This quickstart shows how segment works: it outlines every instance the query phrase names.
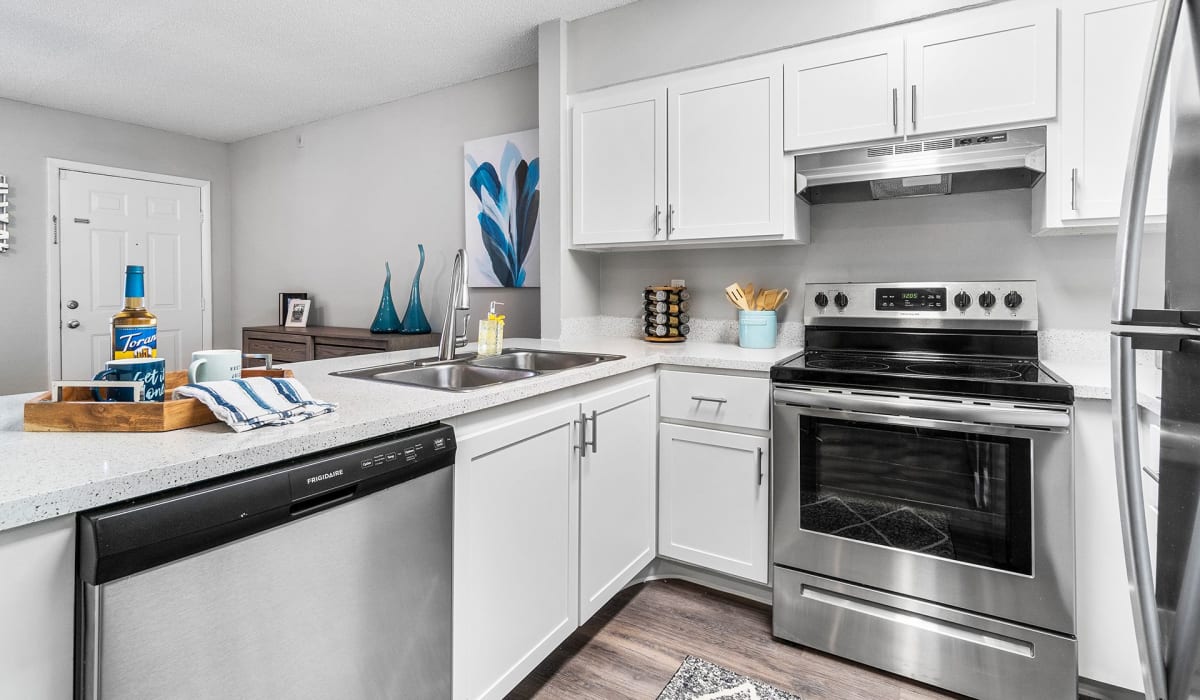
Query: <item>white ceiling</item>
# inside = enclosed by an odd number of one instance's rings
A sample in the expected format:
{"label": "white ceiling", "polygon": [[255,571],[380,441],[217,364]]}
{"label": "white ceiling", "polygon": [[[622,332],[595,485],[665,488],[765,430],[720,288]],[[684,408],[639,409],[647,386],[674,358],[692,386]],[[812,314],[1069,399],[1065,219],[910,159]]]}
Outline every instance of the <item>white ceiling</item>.
{"label": "white ceiling", "polygon": [[536,63],[536,25],[556,17],[571,20],[632,2],[625,0],[0,0],[0,97],[229,142]]}

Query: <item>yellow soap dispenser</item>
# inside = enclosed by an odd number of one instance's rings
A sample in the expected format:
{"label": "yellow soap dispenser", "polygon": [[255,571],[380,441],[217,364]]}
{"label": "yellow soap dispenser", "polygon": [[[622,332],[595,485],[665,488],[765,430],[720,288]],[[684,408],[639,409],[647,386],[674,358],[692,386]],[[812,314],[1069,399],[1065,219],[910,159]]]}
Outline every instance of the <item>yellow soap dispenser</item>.
{"label": "yellow soap dispenser", "polygon": [[477,355],[481,357],[487,357],[501,354],[503,347],[503,333],[505,316],[496,313],[496,307],[505,305],[501,302],[491,301],[489,307],[488,319],[479,321],[479,325]]}

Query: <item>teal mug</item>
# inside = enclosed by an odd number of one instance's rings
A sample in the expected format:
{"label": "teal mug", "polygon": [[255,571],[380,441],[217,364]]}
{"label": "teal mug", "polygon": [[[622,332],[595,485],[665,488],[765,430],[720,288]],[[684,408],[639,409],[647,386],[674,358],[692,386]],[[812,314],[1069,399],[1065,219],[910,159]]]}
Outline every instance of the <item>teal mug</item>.
{"label": "teal mug", "polygon": [[[165,358],[130,358],[106,361],[106,368],[94,377],[95,381],[113,380],[120,381],[139,381],[143,383],[145,401],[164,401],[165,393]],[[131,402],[135,400],[135,391],[130,388],[121,387],[117,388],[93,388],[93,396],[98,401]]]}

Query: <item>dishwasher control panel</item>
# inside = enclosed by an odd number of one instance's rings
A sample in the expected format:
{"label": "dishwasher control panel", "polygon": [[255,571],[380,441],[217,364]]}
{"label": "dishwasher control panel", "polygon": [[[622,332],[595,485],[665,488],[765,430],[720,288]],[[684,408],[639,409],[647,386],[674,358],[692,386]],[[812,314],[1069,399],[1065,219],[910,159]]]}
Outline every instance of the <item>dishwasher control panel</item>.
{"label": "dishwasher control panel", "polygon": [[424,473],[421,467],[441,465],[445,456],[453,455],[455,442],[452,428],[443,425],[432,429],[398,437],[384,442],[374,442],[369,446],[350,450],[328,458],[297,467],[289,473],[293,501],[300,501],[321,494],[349,487],[354,484],[386,475],[399,476],[392,473],[399,469]]}

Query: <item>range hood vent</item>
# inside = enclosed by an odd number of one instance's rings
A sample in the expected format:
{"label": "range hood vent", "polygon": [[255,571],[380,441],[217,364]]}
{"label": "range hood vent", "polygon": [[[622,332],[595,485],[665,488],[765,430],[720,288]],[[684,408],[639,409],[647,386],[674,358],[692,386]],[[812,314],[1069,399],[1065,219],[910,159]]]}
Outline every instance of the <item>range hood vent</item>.
{"label": "range hood vent", "polygon": [[1038,184],[1045,172],[1045,126],[937,138],[923,141],[910,141],[796,156],[796,194],[813,205],[822,204],[1013,189],[1026,189]]}

